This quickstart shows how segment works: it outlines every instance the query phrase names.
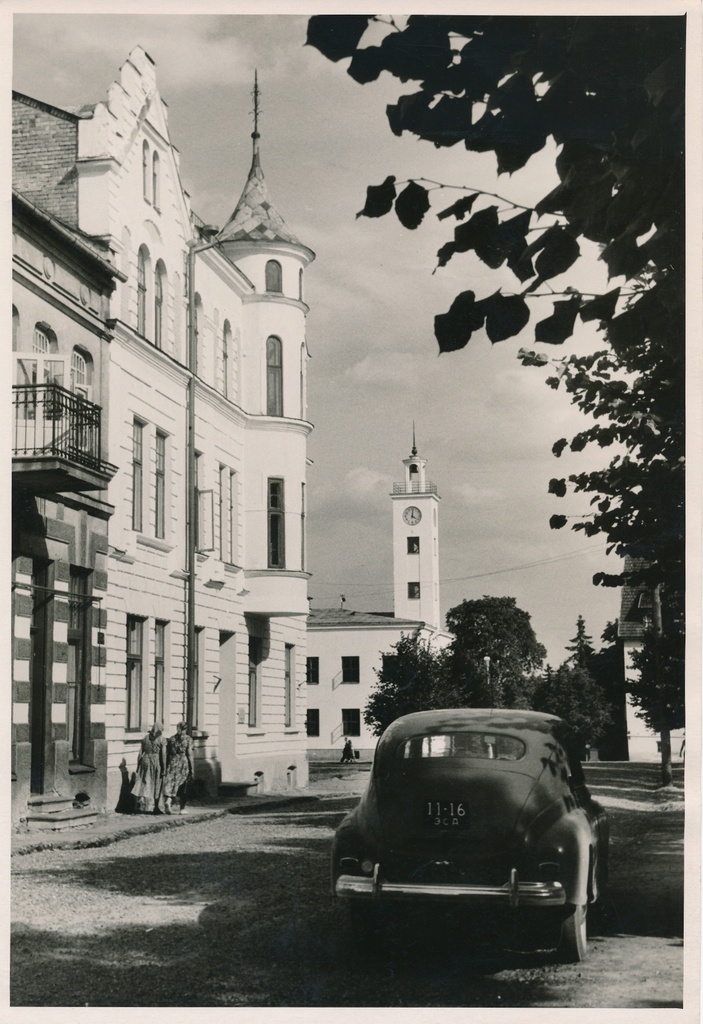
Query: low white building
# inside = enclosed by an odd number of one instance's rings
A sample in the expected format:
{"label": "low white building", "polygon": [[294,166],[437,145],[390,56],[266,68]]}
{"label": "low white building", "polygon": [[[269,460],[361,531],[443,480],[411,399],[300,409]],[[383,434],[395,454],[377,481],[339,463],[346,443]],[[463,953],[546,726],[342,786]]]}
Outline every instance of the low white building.
{"label": "low white building", "polygon": [[440,647],[448,645],[452,636],[440,629],[439,563],[439,496],[436,485],[426,479],[426,459],[419,456],[414,443],[410,456],[403,460],[404,480],[394,485],[391,496],[394,591],[394,613],[363,612],[346,609],[311,609],[308,619],[308,649],[306,674],[308,755],[311,760],[339,759],[345,737],[349,738],[364,760],[372,756],[377,740],[364,721],[364,710],[378,678],[377,671],[382,668],[383,658],[403,636],[416,635]]}

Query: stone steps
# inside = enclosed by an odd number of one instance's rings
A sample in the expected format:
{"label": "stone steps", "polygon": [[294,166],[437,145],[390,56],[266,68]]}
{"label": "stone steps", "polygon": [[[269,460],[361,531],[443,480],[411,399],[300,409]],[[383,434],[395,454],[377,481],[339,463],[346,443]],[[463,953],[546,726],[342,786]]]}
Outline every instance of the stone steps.
{"label": "stone steps", "polygon": [[97,820],[98,812],[88,807],[75,807],[72,798],[64,797],[57,795],[42,795],[29,798],[25,821],[29,831],[46,831],[63,830],[92,824]]}

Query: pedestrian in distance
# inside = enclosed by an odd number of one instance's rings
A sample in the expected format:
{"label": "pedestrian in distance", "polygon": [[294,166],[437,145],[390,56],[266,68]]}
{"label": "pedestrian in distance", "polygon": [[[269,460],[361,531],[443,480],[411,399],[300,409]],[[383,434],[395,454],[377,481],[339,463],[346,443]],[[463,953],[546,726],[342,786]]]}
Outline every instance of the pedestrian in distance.
{"label": "pedestrian in distance", "polygon": [[193,777],[194,772],[193,761],[193,742],[187,731],[187,722],[182,722],[177,725],[176,734],[168,739],[166,750],[166,768],[164,778],[164,809],[167,814],[172,814],[171,802],[177,796],[180,804],[179,814],[186,814],[187,788]]}
{"label": "pedestrian in distance", "polygon": [[160,809],[165,765],[165,754],[162,724],[156,721],[142,740],[135,776],[131,791],[134,801],[135,810],[139,813],[161,813]]}
{"label": "pedestrian in distance", "polygon": [[345,740],[340,763],[354,762],[354,754],[352,742],[349,738],[345,737]]}

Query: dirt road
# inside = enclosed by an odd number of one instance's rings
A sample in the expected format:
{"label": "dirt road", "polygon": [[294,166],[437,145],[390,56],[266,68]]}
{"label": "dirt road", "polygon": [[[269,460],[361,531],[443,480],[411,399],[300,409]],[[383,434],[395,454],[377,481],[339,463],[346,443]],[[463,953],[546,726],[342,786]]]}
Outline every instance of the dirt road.
{"label": "dirt road", "polygon": [[11,1000],[15,1006],[197,1006],[678,1007],[682,1006],[683,922],[683,794],[657,790],[656,769],[624,764],[588,766],[589,786],[608,805],[612,830],[611,885],[600,912],[592,915],[589,958],[579,965],[557,965],[541,954],[506,952],[486,936],[454,927],[416,932],[371,962],[354,944],[343,907],[329,897],[328,860],[332,830],[354,800],[344,779],[318,787],[320,802],[311,809],[293,809],[248,816],[234,815],[131,838],[100,849],[46,851],[13,858],[13,927]]}

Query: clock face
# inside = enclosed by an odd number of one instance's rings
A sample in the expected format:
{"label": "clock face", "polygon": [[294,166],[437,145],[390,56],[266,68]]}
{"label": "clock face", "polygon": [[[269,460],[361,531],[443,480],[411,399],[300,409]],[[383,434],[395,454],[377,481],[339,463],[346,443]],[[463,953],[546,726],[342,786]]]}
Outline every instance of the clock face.
{"label": "clock face", "polygon": [[419,523],[422,517],[421,510],[414,506],[408,506],[403,513],[403,520],[409,525],[415,525]]}

